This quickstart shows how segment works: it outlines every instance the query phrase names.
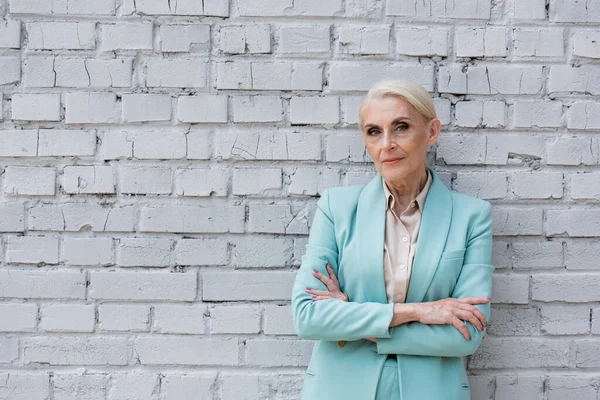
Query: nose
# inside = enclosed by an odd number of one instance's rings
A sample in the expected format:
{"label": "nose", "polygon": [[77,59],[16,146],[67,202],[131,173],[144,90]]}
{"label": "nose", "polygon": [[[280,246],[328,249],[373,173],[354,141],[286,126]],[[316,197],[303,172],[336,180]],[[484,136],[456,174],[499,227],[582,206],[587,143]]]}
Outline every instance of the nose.
{"label": "nose", "polygon": [[382,134],[382,146],[387,149],[392,148],[394,145],[394,143],[390,134],[385,132],[383,133]]}

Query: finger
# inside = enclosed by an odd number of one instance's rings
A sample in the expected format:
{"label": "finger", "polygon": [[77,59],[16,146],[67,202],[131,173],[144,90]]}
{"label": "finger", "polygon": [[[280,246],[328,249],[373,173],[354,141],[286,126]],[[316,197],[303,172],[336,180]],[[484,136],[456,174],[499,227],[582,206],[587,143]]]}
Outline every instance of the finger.
{"label": "finger", "polygon": [[478,296],[479,297],[466,297],[457,299],[460,303],[471,304],[483,304],[487,303],[491,301],[491,298]]}
{"label": "finger", "polygon": [[455,317],[452,321],[452,325],[458,329],[463,335],[466,339],[467,340],[471,340],[470,334],[465,324],[459,319]]}
{"label": "finger", "polygon": [[331,285],[331,281],[330,279],[320,272],[316,270],[313,270],[313,275],[317,278],[330,290],[331,290],[330,285]]}
{"label": "finger", "polygon": [[479,331],[483,331],[483,326],[481,322],[472,312],[464,310],[458,310],[455,315],[461,319],[472,323]]}
{"label": "finger", "polygon": [[463,310],[470,312],[476,316],[481,325],[485,327],[488,324],[484,315],[478,308],[473,305],[465,304],[460,304],[460,308]]}
{"label": "finger", "polygon": [[327,296],[313,296],[312,299],[313,301],[328,300],[332,298],[328,296]]}
{"label": "finger", "polygon": [[331,293],[330,292],[321,290],[309,289],[305,289],[306,292],[313,295],[320,296],[327,296]]}
{"label": "finger", "polygon": [[330,277],[334,284],[339,288],[339,282],[332,267],[331,267],[328,263],[326,267]]}

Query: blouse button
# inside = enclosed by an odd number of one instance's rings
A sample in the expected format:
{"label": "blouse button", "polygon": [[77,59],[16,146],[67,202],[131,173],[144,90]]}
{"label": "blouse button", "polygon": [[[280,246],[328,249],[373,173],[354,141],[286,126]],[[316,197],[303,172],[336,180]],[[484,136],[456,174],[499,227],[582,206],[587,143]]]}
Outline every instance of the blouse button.
{"label": "blouse button", "polygon": [[408,238],[407,237],[403,237],[402,240],[403,242],[407,242],[408,240]]}
{"label": "blouse button", "polygon": [[403,269],[407,266],[404,264],[400,264],[399,268],[400,266],[400,269]]}

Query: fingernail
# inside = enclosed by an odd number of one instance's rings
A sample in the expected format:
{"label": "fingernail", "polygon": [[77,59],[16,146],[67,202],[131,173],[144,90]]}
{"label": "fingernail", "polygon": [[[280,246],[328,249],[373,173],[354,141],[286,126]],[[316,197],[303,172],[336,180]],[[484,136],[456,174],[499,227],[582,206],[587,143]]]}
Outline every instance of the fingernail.
{"label": "fingernail", "polygon": [[313,273],[317,273],[319,272],[315,269],[313,269]]}

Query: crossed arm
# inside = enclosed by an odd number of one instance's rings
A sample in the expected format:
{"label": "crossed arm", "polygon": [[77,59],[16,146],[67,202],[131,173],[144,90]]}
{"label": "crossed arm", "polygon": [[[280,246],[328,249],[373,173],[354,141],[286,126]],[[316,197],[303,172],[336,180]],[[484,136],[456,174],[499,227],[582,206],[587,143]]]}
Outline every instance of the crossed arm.
{"label": "crossed arm", "polygon": [[[489,203],[485,203],[471,232],[466,247],[464,263],[451,297],[436,302],[400,304],[360,303],[340,301],[346,297],[334,291],[331,299],[332,288],[327,279],[333,281],[338,273],[337,252],[334,229],[328,202],[328,192],[325,191],[319,202],[310,232],[306,255],[302,259],[302,264],[295,281],[292,302],[294,323],[299,336],[306,339],[325,340],[353,340],[368,339],[377,342],[377,351],[381,354],[404,354],[430,356],[461,356],[472,354],[478,347],[485,333],[485,323],[489,317],[491,289],[491,275],[494,268],[491,264],[492,230],[491,208]],[[327,263],[331,269],[327,272]]]}

